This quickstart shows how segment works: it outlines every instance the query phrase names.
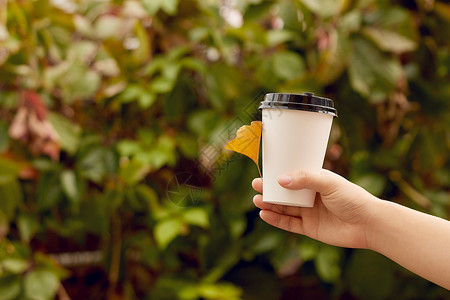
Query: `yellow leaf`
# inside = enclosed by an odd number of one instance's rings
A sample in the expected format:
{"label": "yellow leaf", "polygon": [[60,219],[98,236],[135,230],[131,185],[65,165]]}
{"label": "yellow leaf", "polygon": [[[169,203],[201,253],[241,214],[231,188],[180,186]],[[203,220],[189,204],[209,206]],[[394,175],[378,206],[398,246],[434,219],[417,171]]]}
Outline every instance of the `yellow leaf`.
{"label": "yellow leaf", "polygon": [[245,125],[241,127],[237,130],[236,137],[232,140],[226,144],[225,148],[229,150],[237,152],[245,155],[254,161],[256,164],[261,177],[261,173],[259,167],[259,152],[260,142],[262,130],[262,121],[254,121],[249,125]]}

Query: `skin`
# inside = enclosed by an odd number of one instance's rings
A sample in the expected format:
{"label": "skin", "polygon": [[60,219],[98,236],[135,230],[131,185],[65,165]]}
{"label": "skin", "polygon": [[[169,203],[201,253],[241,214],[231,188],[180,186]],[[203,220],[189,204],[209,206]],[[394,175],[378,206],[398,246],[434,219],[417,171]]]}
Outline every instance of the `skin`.
{"label": "skin", "polygon": [[[256,206],[261,209],[260,216],[267,223],[282,229],[307,236],[328,244],[342,247],[370,249],[381,253],[411,271],[445,288],[450,290],[450,222],[440,218],[419,212],[392,202],[379,199],[346,179],[328,170],[323,170],[319,172],[300,171],[280,176],[277,182],[284,188],[295,190],[306,188],[317,191],[315,206],[310,208],[286,206],[266,203],[262,202],[263,194],[256,195],[253,200]],[[258,192],[262,193],[262,179],[258,178],[252,181],[253,188]]]}

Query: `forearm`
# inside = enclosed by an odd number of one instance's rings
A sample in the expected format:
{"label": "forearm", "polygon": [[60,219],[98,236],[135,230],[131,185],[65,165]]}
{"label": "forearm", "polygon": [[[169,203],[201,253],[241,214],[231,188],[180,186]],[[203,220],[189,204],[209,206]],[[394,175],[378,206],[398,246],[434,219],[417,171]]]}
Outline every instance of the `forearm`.
{"label": "forearm", "polygon": [[447,289],[450,289],[450,222],[443,219],[428,215],[388,201],[377,201],[374,205],[368,225],[367,236],[368,244],[369,248],[386,256],[411,271]]}

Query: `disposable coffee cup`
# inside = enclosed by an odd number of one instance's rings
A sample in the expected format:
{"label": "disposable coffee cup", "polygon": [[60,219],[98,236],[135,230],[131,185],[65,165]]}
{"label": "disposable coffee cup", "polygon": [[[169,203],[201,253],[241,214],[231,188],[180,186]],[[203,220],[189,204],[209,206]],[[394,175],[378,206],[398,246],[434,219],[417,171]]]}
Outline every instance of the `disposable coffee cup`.
{"label": "disposable coffee cup", "polygon": [[322,168],[328,141],[333,119],[338,115],[331,99],[316,96],[312,93],[299,94],[292,94],[274,93],[266,94],[259,107],[262,112],[263,129],[262,134],[263,200],[265,202],[284,205],[306,207],[313,207],[315,198],[316,192],[308,189],[290,190],[279,185],[278,176],[299,170],[320,171]]}

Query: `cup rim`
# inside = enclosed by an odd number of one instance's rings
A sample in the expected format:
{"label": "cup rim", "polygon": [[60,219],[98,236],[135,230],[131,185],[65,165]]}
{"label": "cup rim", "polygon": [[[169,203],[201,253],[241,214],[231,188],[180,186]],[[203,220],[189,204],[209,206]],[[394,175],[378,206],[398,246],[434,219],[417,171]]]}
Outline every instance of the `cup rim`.
{"label": "cup rim", "polygon": [[315,96],[313,93],[305,92],[302,94],[280,93],[269,93],[265,95],[264,100],[260,103],[259,110],[272,108],[279,109],[287,109],[298,110],[321,113],[330,114],[337,118],[337,111],[334,107],[333,100],[323,97]]}

